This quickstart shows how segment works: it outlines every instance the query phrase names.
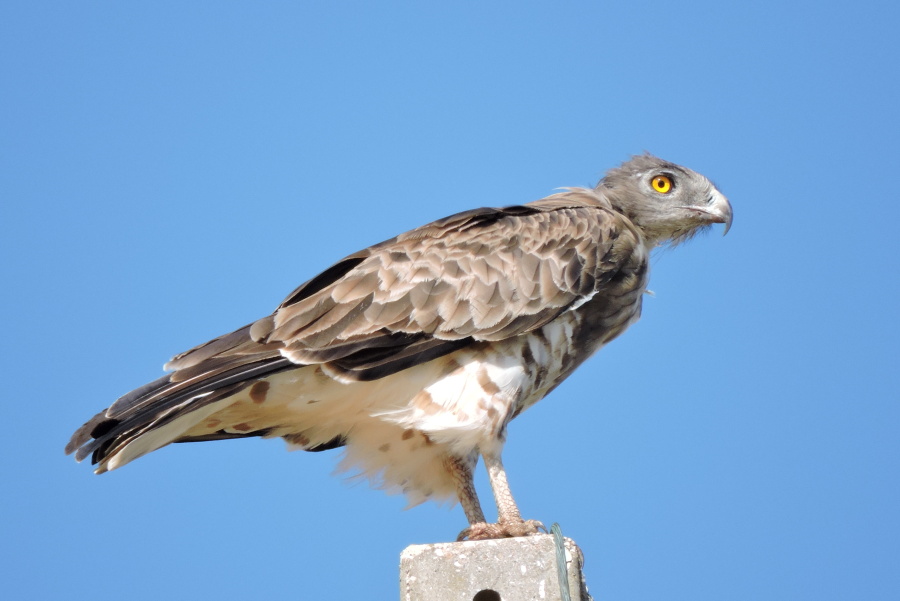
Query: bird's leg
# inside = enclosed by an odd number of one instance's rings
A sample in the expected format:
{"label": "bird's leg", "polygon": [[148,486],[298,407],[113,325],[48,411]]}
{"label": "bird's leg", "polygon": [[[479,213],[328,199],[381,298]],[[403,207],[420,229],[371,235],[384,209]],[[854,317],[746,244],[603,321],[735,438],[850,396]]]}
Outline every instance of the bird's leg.
{"label": "bird's leg", "polygon": [[458,457],[447,457],[444,464],[454,480],[459,501],[470,524],[481,523],[485,522],[484,514],[480,504],[474,484],[473,461]]}
{"label": "bird's leg", "polygon": [[501,460],[500,454],[484,453],[483,457],[495,499],[498,510],[498,524],[502,529],[505,537],[532,535],[537,534],[539,530],[547,530],[541,522],[534,520],[523,520],[519,510],[513,498],[508,482],[507,476]]}
{"label": "bird's leg", "polygon": [[463,531],[457,540],[476,540],[513,537],[537,534],[540,530],[547,531],[541,522],[533,520],[523,520],[510,490],[506,474],[499,453],[484,453],[483,457],[495,499],[498,511],[498,523],[490,524],[482,521],[475,523],[470,519],[470,527]]}

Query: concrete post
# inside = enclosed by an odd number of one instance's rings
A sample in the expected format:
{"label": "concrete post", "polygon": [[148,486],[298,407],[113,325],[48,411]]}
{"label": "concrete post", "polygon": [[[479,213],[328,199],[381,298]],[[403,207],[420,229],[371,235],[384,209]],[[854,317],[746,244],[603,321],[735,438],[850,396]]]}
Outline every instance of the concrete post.
{"label": "concrete post", "polygon": [[[528,537],[468,542],[444,543],[408,546],[401,554],[400,577],[401,601],[566,601],[561,594],[555,542],[552,535],[537,535]],[[566,538],[564,548],[568,582],[566,584],[570,601],[591,601],[582,574],[583,554],[571,539]]]}

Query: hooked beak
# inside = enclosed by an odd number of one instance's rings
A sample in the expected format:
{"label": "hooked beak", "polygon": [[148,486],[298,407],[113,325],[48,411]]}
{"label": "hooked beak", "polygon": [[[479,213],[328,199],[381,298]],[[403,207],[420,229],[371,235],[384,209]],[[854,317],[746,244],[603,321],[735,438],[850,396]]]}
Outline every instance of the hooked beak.
{"label": "hooked beak", "polygon": [[725,224],[723,235],[726,235],[730,229],[733,218],[733,213],[731,205],[726,197],[716,190],[713,193],[705,207],[690,206],[682,207],[692,211],[709,221],[715,223],[721,223]]}

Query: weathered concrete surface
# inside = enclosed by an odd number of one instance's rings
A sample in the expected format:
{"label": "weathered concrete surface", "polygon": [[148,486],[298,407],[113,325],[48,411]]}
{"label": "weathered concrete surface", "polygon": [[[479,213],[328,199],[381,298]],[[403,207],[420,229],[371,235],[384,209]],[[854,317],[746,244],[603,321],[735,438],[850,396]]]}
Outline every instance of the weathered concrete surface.
{"label": "weathered concrete surface", "polygon": [[[562,601],[559,584],[556,552],[552,535],[537,535],[518,538],[482,541],[413,545],[406,548],[401,555],[400,575],[401,601]],[[568,587],[572,601],[588,601],[590,597],[584,584],[582,571],[583,557],[580,550],[571,539],[565,538],[565,552],[568,575]]]}

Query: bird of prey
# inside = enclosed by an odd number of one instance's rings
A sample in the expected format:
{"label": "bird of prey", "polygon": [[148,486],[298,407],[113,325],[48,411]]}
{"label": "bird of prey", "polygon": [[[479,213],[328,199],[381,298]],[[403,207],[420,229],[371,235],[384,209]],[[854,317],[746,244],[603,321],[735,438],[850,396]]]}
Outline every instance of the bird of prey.
{"label": "bird of prey", "polygon": [[[431,499],[458,499],[469,522],[459,539],[499,538],[537,533],[541,523],[522,518],[511,493],[500,457],[510,421],[549,393],[589,357],[638,319],[648,282],[648,258],[653,247],[678,244],[714,223],[723,223],[726,233],[733,219],[730,203],[705,176],[645,153],[609,171],[594,188],[572,188],[524,205],[470,210],[441,219],[347,256],[294,290],[271,315],[174,357],[166,366],[168,374],[123,396],[78,429],[65,449],[80,461],[91,455],[97,474],[112,470],[172,442],[207,441],[246,437],[281,437],[293,448],[312,452],[344,446],[343,468],[354,469],[385,489],[404,492],[412,504]],[[488,524],[476,494],[472,475],[479,456],[484,460],[498,510],[498,522]]]}

